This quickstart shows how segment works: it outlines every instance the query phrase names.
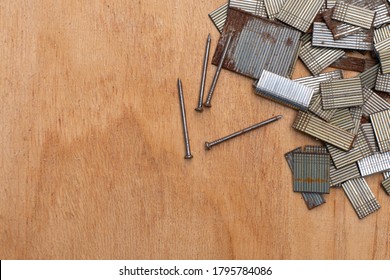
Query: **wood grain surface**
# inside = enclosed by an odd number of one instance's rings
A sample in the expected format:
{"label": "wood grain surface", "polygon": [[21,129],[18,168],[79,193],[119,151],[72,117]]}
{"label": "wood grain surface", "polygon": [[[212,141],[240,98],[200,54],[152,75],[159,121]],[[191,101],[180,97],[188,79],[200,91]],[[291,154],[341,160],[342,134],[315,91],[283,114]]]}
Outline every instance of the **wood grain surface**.
{"label": "wood grain surface", "polygon": [[[0,162],[0,259],[390,259],[390,199],[380,187],[381,175],[371,176],[368,181],[382,208],[363,220],[359,220],[342,189],[333,189],[326,197],[327,203],[311,212],[307,209],[300,195],[292,191],[292,176],[283,155],[294,148],[317,142],[291,128],[296,111],[255,95],[251,79],[223,70],[212,101],[213,107],[201,113],[196,112],[205,41],[209,32],[212,37],[211,56],[215,49],[219,34],[207,14],[226,1],[97,0],[93,1],[5,0],[0,2],[0,87],[1,91]],[[285,118],[206,152],[204,143],[279,114]],[[177,77],[183,81],[189,131],[194,159],[184,160],[184,146],[177,89]],[[299,62],[293,77],[308,76],[307,70]],[[207,90],[216,68],[210,64],[207,80]],[[357,74],[350,72],[346,76],[351,77]]]}

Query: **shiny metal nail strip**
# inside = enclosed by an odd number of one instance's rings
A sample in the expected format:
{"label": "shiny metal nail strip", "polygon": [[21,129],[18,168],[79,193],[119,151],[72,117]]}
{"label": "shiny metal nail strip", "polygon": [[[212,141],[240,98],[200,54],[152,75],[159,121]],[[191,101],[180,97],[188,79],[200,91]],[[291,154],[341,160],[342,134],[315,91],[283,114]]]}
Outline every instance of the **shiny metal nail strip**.
{"label": "shiny metal nail strip", "polygon": [[287,0],[264,0],[265,7],[269,18],[274,20]]}
{"label": "shiny metal nail strip", "polygon": [[265,6],[265,0],[230,0],[229,3],[229,7],[233,8],[237,8],[252,14],[257,15],[255,16],[267,17],[267,14]]}
{"label": "shiny metal nail strip", "polygon": [[[364,104],[363,107],[363,116],[368,117],[372,114],[382,111],[390,109],[390,103],[388,102],[373,91],[366,87],[363,87]],[[390,78],[389,81],[390,83]],[[381,89],[376,89],[379,90]]]}
{"label": "shiny metal nail strip", "polygon": [[390,25],[387,25],[380,28],[374,30],[374,43],[376,44],[389,38],[390,38]]}
{"label": "shiny metal nail strip", "polygon": [[382,26],[382,25],[390,22],[390,17],[389,12],[390,12],[389,8],[389,4],[384,0],[382,1],[375,1],[378,2],[384,2],[381,4],[377,4],[375,8],[374,9],[375,15],[374,24],[373,22],[374,27],[378,27]]}
{"label": "shiny metal nail strip", "polygon": [[[335,109],[335,113],[329,121],[329,123],[337,126],[348,131],[355,128],[355,123],[353,119],[352,118],[349,108],[343,108],[339,109]],[[324,110],[327,111],[329,110]]]}
{"label": "shiny metal nail strip", "polygon": [[[302,193],[302,198],[304,199],[305,203],[309,210],[313,209],[325,203],[326,202],[322,194],[316,193]],[[299,147],[285,154],[285,158],[289,166],[291,171],[293,172],[293,161],[294,153],[303,151],[300,147]],[[305,150],[307,150],[306,147]]]}
{"label": "shiny metal nail strip", "polygon": [[293,108],[303,110],[307,110],[309,106],[314,91],[310,88],[294,81],[281,76],[275,74],[268,71],[264,70],[256,85],[256,92],[257,94]]}
{"label": "shiny metal nail strip", "polygon": [[361,80],[362,86],[364,86],[370,89],[372,89],[375,87],[378,71],[379,73],[380,65],[378,64],[361,73],[356,77],[359,77]]}
{"label": "shiny metal nail strip", "polygon": [[387,153],[377,153],[361,160],[357,161],[359,168],[362,177],[368,176],[376,173],[380,173],[385,171],[390,170],[390,152],[385,152]]}
{"label": "shiny metal nail strip", "polygon": [[372,154],[379,153],[379,147],[375,137],[374,131],[371,123],[363,123],[365,124],[361,124],[361,128],[369,146],[371,151],[374,153]]}
{"label": "shiny metal nail strip", "polygon": [[226,3],[210,13],[209,12],[209,17],[213,23],[220,33],[222,33],[226,20],[228,7],[228,3]]}
{"label": "shiny metal nail strip", "polygon": [[377,142],[378,142],[380,152],[389,152],[390,150],[390,110],[386,110],[384,111],[378,112],[370,115],[371,122],[373,127]]}
{"label": "shiny metal nail strip", "polygon": [[322,103],[325,110],[355,106],[362,106],[364,101],[363,97],[361,79],[358,77],[353,78],[338,80],[329,81],[321,83],[320,88],[321,86]]}
{"label": "shiny metal nail strip", "polygon": [[312,45],[315,46],[322,47],[339,48],[343,49],[364,50],[369,50],[369,51],[373,50],[373,46],[371,40],[366,39],[369,37],[369,33],[373,33],[370,30],[357,33],[338,40],[334,40],[332,33],[328,28],[325,23],[319,22],[313,22],[313,36]]}
{"label": "shiny metal nail strip", "polygon": [[[234,8],[229,8],[227,20],[224,33],[222,34],[222,38],[226,37],[229,32],[233,32],[232,46],[226,57],[223,67],[224,68],[255,79],[259,78],[264,69],[282,76],[286,77],[290,76],[295,65],[300,45],[300,32],[283,24],[263,18],[255,16]],[[216,66],[220,60],[224,46],[225,40],[220,39],[212,61]]]}
{"label": "shiny metal nail strip", "polygon": [[325,193],[329,193],[330,185],[329,168],[330,170],[330,158],[329,154],[305,153],[301,153],[297,152],[299,153],[294,153],[293,175],[293,190],[296,192]]}
{"label": "shiny metal nail strip", "polygon": [[305,64],[312,74],[317,75],[326,68],[343,56],[346,53],[342,50],[333,48],[313,47],[310,39],[309,41],[303,44],[300,50],[299,56],[303,62]]}
{"label": "shiny metal nail strip", "polygon": [[352,119],[354,123],[354,128],[353,128],[349,130],[348,131],[356,135],[357,133],[358,135],[359,128],[361,123],[361,119],[363,114],[363,107],[361,106],[357,106],[353,107],[350,107],[349,109]]}
{"label": "shiny metal nail strip", "polygon": [[349,132],[337,126],[331,124],[311,114],[301,111],[300,111],[297,116],[293,124],[293,128],[317,138],[325,142],[333,145],[337,147],[346,151],[352,148],[356,135]]}
{"label": "shiny metal nail strip", "polygon": [[313,22],[316,15],[317,15],[324,3],[324,0],[287,0],[285,4],[282,7],[276,18],[281,21],[303,32],[307,32],[307,31]]}
{"label": "shiny metal nail strip", "polygon": [[342,187],[347,196],[356,212],[359,218],[361,219],[376,211],[380,209],[380,205],[366,182],[363,178],[357,178],[348,181],[342,184]]}
{"label": "shiny metal nail strip", "polygon": [[375,90],[376,90],[385,92],[390,93],[390,74],[381,74],[378,70],[377,81],[376,79]]}
{"label": "shiny metal nail strip", "polygon": [[354,143],[354,147],[348,151],[344,151],[338,148],[331,145],[327,144],[327,148],[331,156],[332,160],[334,164],[337,169],[347,166],[373,154],[373,151],[371,151],[369,144],[361,128]]}
{"label": "shiny metal nail strip", "polygon": [[361,176],[359,169],[356,163],[351,164],[338,169],[332,164],[331,163],[330,172],[330,183],[332,187],[340,184],[352,179],[356,178],[360,178]]}
{"label": "shiny metal nail strip", "polygon": [[367,29],[371,29],[374,22],[375,12],[368,9],[359,7],[354,5],[341,2],[337,2],[334,8],[332,19],[340,21]]}

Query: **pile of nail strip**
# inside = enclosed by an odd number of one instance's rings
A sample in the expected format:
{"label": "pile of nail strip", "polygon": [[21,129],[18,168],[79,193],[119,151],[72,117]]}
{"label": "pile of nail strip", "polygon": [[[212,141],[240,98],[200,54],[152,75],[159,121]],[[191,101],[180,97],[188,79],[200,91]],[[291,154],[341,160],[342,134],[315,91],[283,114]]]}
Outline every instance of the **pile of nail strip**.
{"label": "pile of nail strip", "polygon": [[[303,148],[297,148],[285,154],[293,175],[293,191],[301,193],[308,208],[312,209],[325,203],[324,194],[328,194],[333,187],[342,187],[360,219],[380,209],[380,205],[364,178],[370,175],[382,172],[385,179],[382,184],[384,191],[390,196],[390,19],[390,6],[386,0],[343,0],[335,1],[313,0],[231,0],[208,15],[221,34],[212,62],[219,65],[204,106],[209,107],[222,68],[241,74],[254,79],[255,93],[261,96],[280,103],[298,111],[297,117],[292,126],[297,130],[307,134],[323,142],[323,146],[310,146]],[[314,76],[290,80],[296,62],[299,58]],[[202,111],[204,86],[210,41],[210,36],[207,41],[200,95],[197,111]],[[327,67],[360,72],[355,78],[344,79],[341,70],[323,73]],[[242,131],[213,142],[217,144],[241,134]],[[209,149],[212,145],[206,143]],[[186,142],[189,146],[187,134]]]}

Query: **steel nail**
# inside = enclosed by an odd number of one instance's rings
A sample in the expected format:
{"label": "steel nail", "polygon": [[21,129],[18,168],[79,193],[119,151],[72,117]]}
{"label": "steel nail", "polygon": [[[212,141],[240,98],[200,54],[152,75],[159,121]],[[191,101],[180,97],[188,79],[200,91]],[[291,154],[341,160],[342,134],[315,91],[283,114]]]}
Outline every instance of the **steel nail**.
{"label": "steel nail", "polygon": [[183,93],[182,83],[180,79],[178,79],[178,87],[181,110],[181,114],[183,127],[185,142],[185,144],[186,154],[184,158],[186,159],[190,159],[193,157],[191,153],[189,140],[187,124],[186,117],[185,107]]}
{"label": "steel nail", "polygon": [[219,139],[211,142],[205,142],[205,146],[208,150],[212,148],[214,146],[231,139],[238,136],[246,133],[260,127],[278,120],[283,117],[281,116],[283,115],[279,115],[275,117],[274,117],[256,124],[239,131]]}
{"label": "steel nail", "polygon": [[202,75],[200,87],[200,91],[199,98],[198,107],[194,109],[197,110],[195,111],[202,112],[203,110],[203,106],[202,108],[203,102],[203,100],[205,85],[207,70],[209,55],[211,39],[210,33],[207,39],[205,53],[204,58]]}

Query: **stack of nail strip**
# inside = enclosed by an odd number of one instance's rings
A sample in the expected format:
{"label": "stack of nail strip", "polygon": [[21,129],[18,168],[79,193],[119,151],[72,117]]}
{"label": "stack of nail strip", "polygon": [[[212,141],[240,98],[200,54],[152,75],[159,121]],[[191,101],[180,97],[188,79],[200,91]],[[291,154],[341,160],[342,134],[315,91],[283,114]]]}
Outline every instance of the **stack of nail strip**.
{"label": "stack of nail strip", "polygon": [[[312,0],[231,0],[211,12],[209,16],[221,35],[212,60],[213,65],[218,65],[217,76],[223,68],[253,79],[256,94],[287,106],[298,111],[297,116],[292,125],[297,131],[305,133],[322,142],[321,146],[299,147],[285,154],[293,176],[293,191],[301,193],[308,208],[313,209],[325,203],[324,195],[328,194],[334,187],[341,187],[360,219],[380,209],[380,205],[364,178],[376,173],[383,173],[385,179],[382,184],[383,190],[390,196],[390,6],[386,0],[342,0],[334,1]],[[290,80],[298,58],[304,63],[313,76]],[[344,78],[342,70],[349,70],[361,73],[352,78]],[[205,105],[209,106],[218,76],[214,80]],[[201,111],[202,93],[197,110]],[[339,69],[330,72],[328,67]]]}

